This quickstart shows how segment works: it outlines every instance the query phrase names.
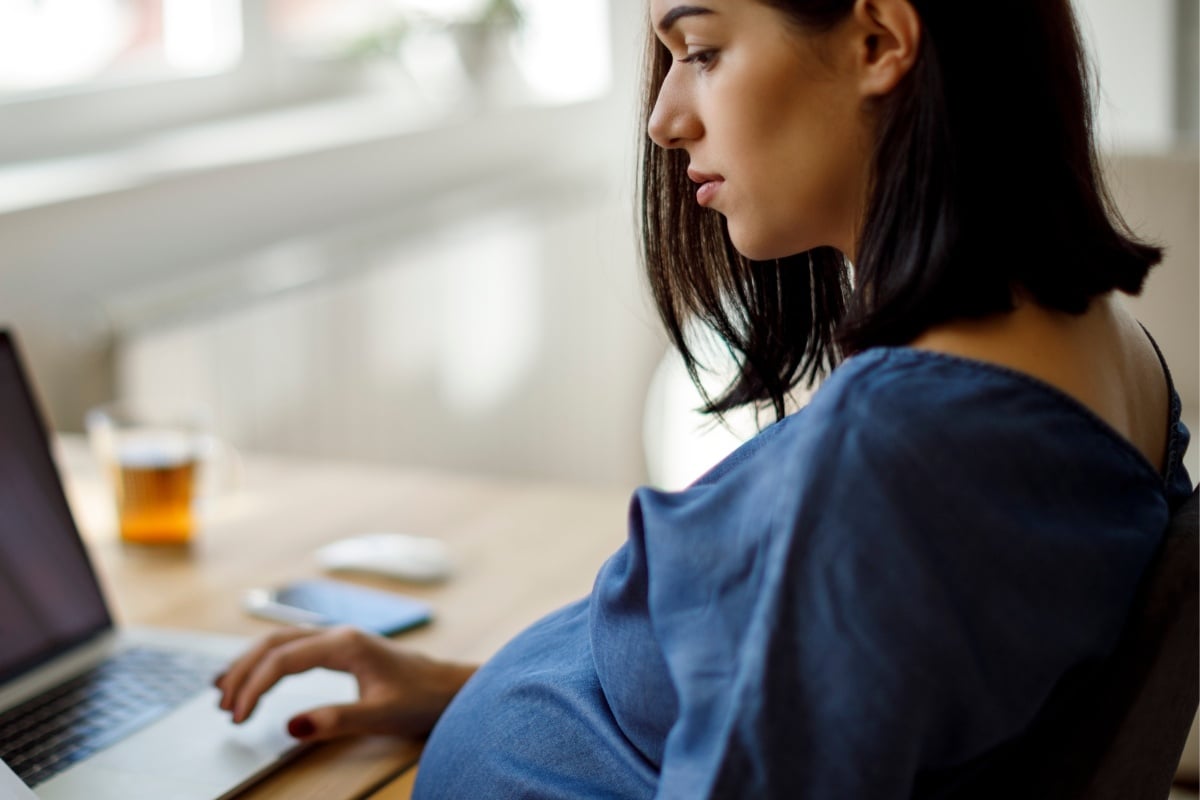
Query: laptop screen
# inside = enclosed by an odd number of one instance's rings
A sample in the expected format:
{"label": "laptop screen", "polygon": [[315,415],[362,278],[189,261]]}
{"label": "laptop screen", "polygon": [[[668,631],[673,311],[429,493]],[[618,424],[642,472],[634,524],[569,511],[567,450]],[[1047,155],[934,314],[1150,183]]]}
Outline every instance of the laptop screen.
{"label": "laptop screen", "polygon": [[74,523],[48,445],[48,438],[29,383],[22,372],[14,342],[6,332],[0,329],[0,681],[4,681],[111,627],[111,618]]}

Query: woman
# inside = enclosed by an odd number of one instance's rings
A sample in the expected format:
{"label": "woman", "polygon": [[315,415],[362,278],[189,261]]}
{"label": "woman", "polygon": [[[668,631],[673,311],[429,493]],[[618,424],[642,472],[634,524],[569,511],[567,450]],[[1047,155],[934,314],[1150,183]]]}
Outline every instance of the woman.
{"label": "woman", "polygon": [[1091,141],[1085,62],[1067,0],[1016,0],[999,7],[956,0],[652,0],[643,191],[645,259],[661,314],[695,378],[697,366],[686,332],[696,320],[715,331],[741,363],[737,380],[707,407],[716,414],[745,404],[771,405],[782,418],[789,390],[832,371],[807,407],[772,425],[683,493],[637,492],[632,505],[630,539],[602,568],[591,596],[541,620],[480,669],[434,661],[351,631],[278,633],[255,647],[219,680],[223,706],[240,722],[279,677],[319,665],[356,674],[362,698],[350,707],[316,709],[292,721],[292,734],[307,740],[375,730],[431,736],[418,778],[419,797],[932,797],[1027,730],[1060,678],[1110,651],[1171,511],[1192,488],[1180,461],[1187,442],[1176,396],[1154,345],[1114,295],[1137,293],[1160,252],[1124,232],[1105,198]]}

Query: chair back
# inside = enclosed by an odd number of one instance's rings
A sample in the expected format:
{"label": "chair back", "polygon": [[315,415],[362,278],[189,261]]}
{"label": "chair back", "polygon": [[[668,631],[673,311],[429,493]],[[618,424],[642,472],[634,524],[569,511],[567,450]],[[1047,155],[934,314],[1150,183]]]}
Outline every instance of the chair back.
{"label": "chair back", "polygon": [[1114,692],[1124,701],[1119,714],[1107,715],[1110,734],[1091,779],[1077,798],[1154,798],[1160,800],[1168,795],[1198,703],[1200,691],[1200,545],[1198,541],[1198,489],[1174,514],[1162,546],[1117,651]]}
{"label": "chair back", "polygon": [[978,760],[943,774],[922,776],[914,796],[944,798],[1052,798],[1059,800],[1163,800],[1167,797],[1196,711],[1200,692],[1200,544],[1197,490],[1172,516],[1164,541],[1148,569],[1116,649],[1106,661],[1076,670],[1063,678],[1029,731]]}

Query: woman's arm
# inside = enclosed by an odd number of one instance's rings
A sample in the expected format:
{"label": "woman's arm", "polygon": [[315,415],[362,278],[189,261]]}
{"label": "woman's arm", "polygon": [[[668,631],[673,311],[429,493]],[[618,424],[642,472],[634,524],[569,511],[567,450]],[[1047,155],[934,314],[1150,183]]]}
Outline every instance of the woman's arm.
{"label": "woman's arm", "polygon": [[426,736],[455,695],[478,667],[440,661],[409,651],[386,639],[347,626],[322,630],[280,630],[262,639],[236,661],[215,681],[222,694],[219,707],[231,713],[235,724],[247,720],[261,696],[285,676],[320,667],[346,672],[357,678],[359,699],[350,704],[312,709],[291,719],[288,728],[291,735],[309,742],[354,734],[393,734],[415,737]]}

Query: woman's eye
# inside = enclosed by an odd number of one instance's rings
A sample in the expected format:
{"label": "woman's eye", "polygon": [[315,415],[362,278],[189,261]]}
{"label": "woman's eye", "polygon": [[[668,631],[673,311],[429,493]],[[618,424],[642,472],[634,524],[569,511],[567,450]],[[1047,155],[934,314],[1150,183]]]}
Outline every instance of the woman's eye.
{"label": "woman's eye", "polygon": [[717,51],[711,50],[702,50],[690,53],[680,60],[680,63],[689,64],[697,64],[702,71],[711,69],[715,62]]}

